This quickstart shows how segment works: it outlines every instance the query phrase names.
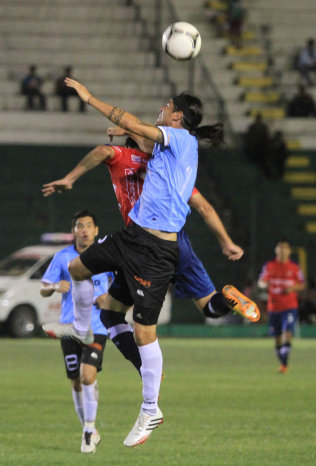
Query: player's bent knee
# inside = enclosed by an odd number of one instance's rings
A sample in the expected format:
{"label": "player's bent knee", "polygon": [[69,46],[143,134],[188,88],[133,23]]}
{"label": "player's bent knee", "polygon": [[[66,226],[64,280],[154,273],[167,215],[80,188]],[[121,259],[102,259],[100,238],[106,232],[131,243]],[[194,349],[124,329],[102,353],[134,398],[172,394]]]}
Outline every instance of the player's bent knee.
{"label": "player's bent knee", "polygon": [[82,263],[80,259],[80,257],[77,257],[68,263],[68,270],[70,274],[72,279],[76,281],[80,281],[88,279],[92,276],[92,274]]}
{"label": "player's bent knee", "polygon": [[134,325],[134,335],[135,341],[138,346],[143,346],[149,344],[153,342],[157,339],[156,326],[157,325],[151,325],[149,326],[140,324],[135,322]]}
{"label": "player's bent knee", "polygon": [[96,378],[95,375],[83,374],[81,376],[81,383],[84,385],[91,385],[95,382]]}

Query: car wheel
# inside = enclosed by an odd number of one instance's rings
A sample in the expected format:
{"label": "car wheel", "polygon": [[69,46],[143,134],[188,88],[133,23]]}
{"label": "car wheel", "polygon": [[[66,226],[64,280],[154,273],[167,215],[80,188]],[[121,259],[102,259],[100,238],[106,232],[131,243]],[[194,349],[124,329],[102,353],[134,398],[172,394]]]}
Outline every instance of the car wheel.
{"label": "car wheel", "polygon": [[8,320],[8,330],[10,335],[15,338],[24,338],[33,336],[35,334],[37,327],[37,318],[35,310],[31,306],[27,305],[19,305],[12,311]]}

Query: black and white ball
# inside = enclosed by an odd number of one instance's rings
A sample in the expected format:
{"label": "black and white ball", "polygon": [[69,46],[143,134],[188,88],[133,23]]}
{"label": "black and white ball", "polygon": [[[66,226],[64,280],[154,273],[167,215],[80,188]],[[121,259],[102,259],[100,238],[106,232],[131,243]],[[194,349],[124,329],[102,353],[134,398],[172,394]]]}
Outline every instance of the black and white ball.
{"label": "black and white ball", "polygon": [[196,57],[199,53],[201,48],[201,37],[199,31],[192,24],[185,22],[177,22],[168,26],[168,27],[164,32],[162,38],[162,48],[169,56],[176,60],[189,60]]}

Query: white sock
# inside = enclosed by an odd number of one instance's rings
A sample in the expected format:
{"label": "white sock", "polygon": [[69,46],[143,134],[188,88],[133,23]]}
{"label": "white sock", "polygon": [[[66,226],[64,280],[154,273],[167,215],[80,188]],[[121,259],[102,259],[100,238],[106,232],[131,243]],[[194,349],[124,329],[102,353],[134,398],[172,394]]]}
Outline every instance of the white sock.
{"label": "white sock", "polygon": [[126,323],[127,324],[118,324],[113,326],[109,328],[107,328],[108,336],[111,340],[121,333],[129,332],[133,333],[134,332],[133,328],[130,324]]}
{"label": "white sock", "polygon": [[91,315],[94,296],[94,289],[92,279],[87,279],[89,280],[77,281],[72,280],[72,294],[74,309],[74,326],[78,331],[85,332],[89,330],[91,323]]}
{"label": "white sock", "polygon": [[161,381],[163,360],[161,351],[158,340],[157,338],[154,342],[143,346],[138,346],[141,358],[142,364],[140,369],[143,383],[143,402],[140,410],[148,414],[152,415],[156,414],[160,385]]}
{"label": "white sock", "polygon": [[83,399],[83,395],[82,391],[78,392],[79,391],[75,391],[72,387],[72,393],[75,409],[76,412],[82,425],[84,424],[84,414]]}
{"label": "white sock", "polygon": [[87,431],[92,432],[95,430],[95,426],[94,426],[96,418],[98,405],[98,400],[99,394],[97,382],[96,380],[93,384],[88,385],[82,384],[83,395],[84,417],[84,430]]}

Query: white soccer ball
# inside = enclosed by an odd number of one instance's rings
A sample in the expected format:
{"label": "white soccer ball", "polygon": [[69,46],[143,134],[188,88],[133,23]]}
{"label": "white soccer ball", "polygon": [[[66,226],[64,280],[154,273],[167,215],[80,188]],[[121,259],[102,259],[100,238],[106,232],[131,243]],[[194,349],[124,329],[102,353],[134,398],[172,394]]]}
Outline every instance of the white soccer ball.
{"label": "white soccer ball", "polygon": [[169,56],[176,60],[189,60],[197,56],[201,48],[201,37],[199,31],[192,24],[185,22],[177,22],[168,26],[168,27],[164,32],[162,38],[162,48]]}

